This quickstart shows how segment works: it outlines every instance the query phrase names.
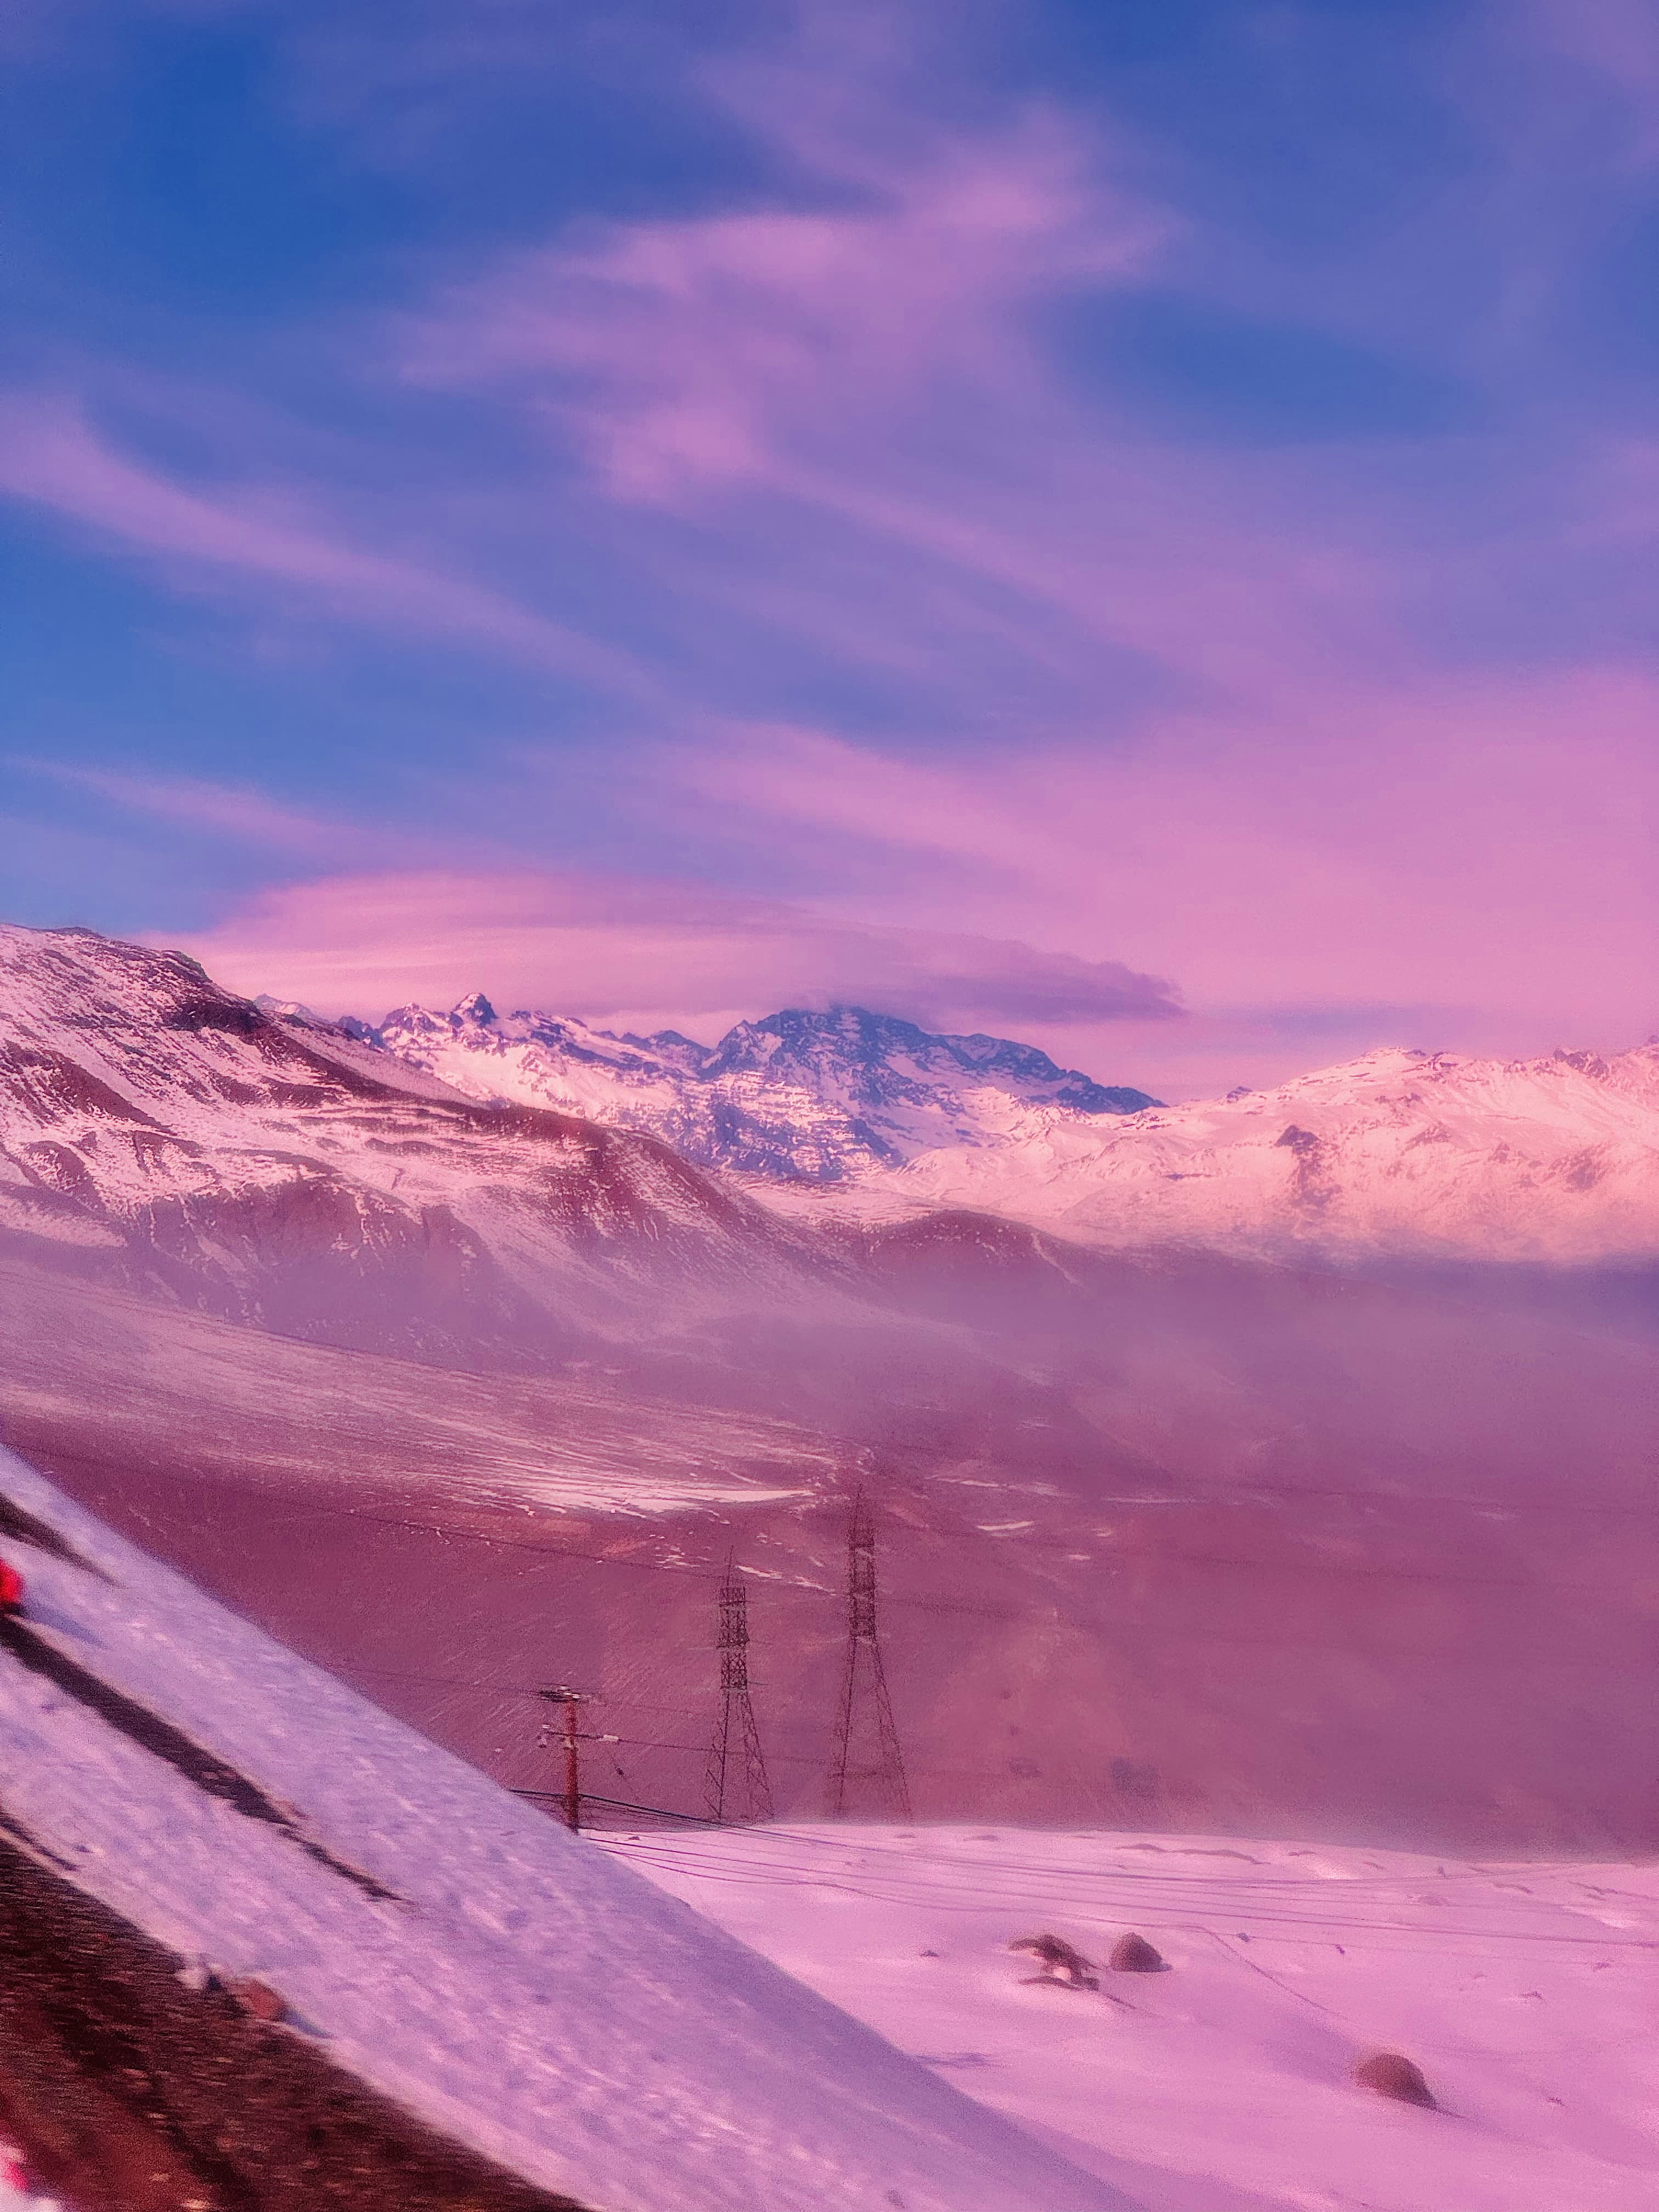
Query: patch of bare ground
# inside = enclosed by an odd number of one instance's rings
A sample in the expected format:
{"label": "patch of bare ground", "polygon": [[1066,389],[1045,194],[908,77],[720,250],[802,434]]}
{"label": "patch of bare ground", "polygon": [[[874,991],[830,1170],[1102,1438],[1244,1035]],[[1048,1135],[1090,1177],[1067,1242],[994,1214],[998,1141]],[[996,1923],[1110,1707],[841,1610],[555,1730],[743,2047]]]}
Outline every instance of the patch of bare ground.
{"label": "patch of bare ground", "polygon": [[0,1840],[0,2129],[21,2146],[38,2181],[76,2212],[583,2212],[573,2199],[537,2188],[444,2137],[334,2064],[302,2032],[264,2021],[217,1984],[190,1988],[177,1955],[14,1845]]}

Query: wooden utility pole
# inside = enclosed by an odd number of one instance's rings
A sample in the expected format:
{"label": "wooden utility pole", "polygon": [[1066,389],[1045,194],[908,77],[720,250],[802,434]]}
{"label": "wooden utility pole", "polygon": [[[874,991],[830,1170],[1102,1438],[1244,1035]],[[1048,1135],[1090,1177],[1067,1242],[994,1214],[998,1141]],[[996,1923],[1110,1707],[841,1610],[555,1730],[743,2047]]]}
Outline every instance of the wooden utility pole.
{"label": "wooden utility pole", "polygon": [[[584,1741],[617,1742],[615,1735],[584,1735],[578,1727],[578,1708],[591,1700],[594,1693],[575,1690],[564,1685],[544,1688],[538,1694],[563,1710],[562,1741],[565,1757],[564,1823],[574,1832],[580,1830],[581,1796],[580,1786],[580,1743]],[[548,1742],[549,1730],[544,1728],[540,1739],[544,1747]]]}

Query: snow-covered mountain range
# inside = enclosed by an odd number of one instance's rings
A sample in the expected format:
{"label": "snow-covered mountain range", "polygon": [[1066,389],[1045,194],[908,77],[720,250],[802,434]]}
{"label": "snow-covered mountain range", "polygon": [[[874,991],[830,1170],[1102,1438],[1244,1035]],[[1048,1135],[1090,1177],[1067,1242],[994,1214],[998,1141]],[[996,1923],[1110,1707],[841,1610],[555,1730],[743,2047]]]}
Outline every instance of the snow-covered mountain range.
{"label": "snow-covered mountain range", "polygon": [[1604,1058],[1583,1052],[1509,1061],[1392,1048],[1259,1091],[1170,1108],[1134,1090],[1105,1087],[1025,1046],[985,1036],[942,1036],[859,1009],[783,1012],[738,1026],[712,1048],[676,1035],[622,1039],[545,1012],[501,1016],[477,993],[445,1014],[404,1006],[376,1027],[351,1025],[365,1042],[475,1097],[547,1106],[656,1136],[705,1165],[738,1170],[774,1207],[808,1221],[969,1207],[1109,1249],[1171,1243],[1267,1255],[1312,1250],[1339,1257],[1413,1256],[1578,1262],[1659,1254],[1659,1044]]}
{"label": "snow-covered mountain range", "polygon": [[1659,1256],[1659,1044],[1605,1057],[1583,1052],[1509,1061],[1388,1048],[1267,1090],[1139,1114],[1125,1122],[1084,1122],[1054,1108],[1031,1109],[997,1146],[955,1145],[915,1157],[888,1181],[889,1192],[921,1206],[963,1206],[1012,1216],[1069,1238],[1113,1248],[1176,1243],[1260,1254],[1314,1250],[1340,1258],[1403,1256],[1571,1263]]}
{"label": "snow-covered mountain range", "polygon": [[446,1012],[407,1005],[374,1026],[354,1020],[350,1031],[473,1097],[547,1107],[657,1136],[702,1165],[828,1184],[866,1170],[898,1166],[927,1152],[1000,1141],[1024,1109],[1054,1108],[1081,1121],[1132,1114],[1156,1103],[1145,1091],[1103,1085],[1030,1047],[987,1036],[933,1036],[905,1021],[855,1008],[784,1012],[737,1025],[711,1048],[669,1030],[645,1038],[614,1036],[567,1017],[526,1010],[501,1016],[480,992]]}

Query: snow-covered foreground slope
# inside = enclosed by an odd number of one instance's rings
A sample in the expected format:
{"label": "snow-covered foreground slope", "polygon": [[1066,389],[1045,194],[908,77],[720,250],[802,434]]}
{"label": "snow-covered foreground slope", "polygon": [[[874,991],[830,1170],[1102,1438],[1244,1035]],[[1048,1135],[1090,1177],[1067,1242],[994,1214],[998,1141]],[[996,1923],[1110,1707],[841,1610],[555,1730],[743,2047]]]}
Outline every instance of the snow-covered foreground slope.
{"label": "snow-covered foreground slope", "polygon": [[738,1025],[712,1048],[668,1031],[648,1038],[617,1037],[566,1017],[523,1010],[503,1017],[476,992],[446,1013],[410,1005],[388,1014],[378,1028],[352,1024],[367,1040],[471,1097],[546,1107],[661,1138],[698,1164],[829,1184],[867,1168],[886,1168],[943,1146],[1000,1144],[1027,1109],[1052,1107],[1082,1121],[1134,1112],[1154,1103],[1144,1091],[1103,1086],[1032,1048],[988,1036],[936,1036],[907,1022],[854,1008],[786,1012]]}
{"label": "snow-covered foreground slope", "polygon": [[[1171,1836],[799,1828],[618,1838],[610,1849],[979,2098],[1157,2208],[1200,2205],[1205,2212],[1640,2212],[1659,2200],[1659,2077],[1654,2057],[1654,1974],[1659,1961],[1659,1866],[1476,1863],[1389,1852]],[[1053,1929],[1098,1962],[1127,1928],[1148,1936],[1172,1969],[1159,1975],[1103,1974],[1102,1996],[1026,1984],[1033,1962],[1007,1954],[1010,1938]],[[1352,2082],[1355,2061],[1384,2047],[1419,2063],[1441,2110],[1386,2103]]]}
{"label": "snow-covered foreground slope", "polygon": [[1614,1055],[1565,1054],[1511,1063],[1391,1048],[1263,1091],[1115,1119],[1086,1119],[1052,1108],[1024,1110],[999,1145],[952,1146],[921,1153],[894,1173],[860,1178],[853,1202],[867,1213],[958,1206],[1003,1214],[1079,1241],[1114,1248],[1180,1243],[1262,1255],[1307,1249],[1344,1258],[1399,1256],[1575,1263],[1659,1254],[1659,1045]]}
{"label": "snow-covered foreground slope", "polygon": [[0,1651],[0,1809],[92,1896],[188,1960],[265,1981],[338,2063],[464,2144],[600,2212],[816,2212],[830,2204],[878,2212],[1099,2212],[1127,2200],[949,2086],[586,1839],[574,1838],[276,1644],[80,1511],[9,1455],[0,1455],[0,1494],[58,1533],[87,1565],[7,1539],[28,1577],[28,1631],[258,1786],[287,1815],[283,1828],[211,1795],[76,1696]]}

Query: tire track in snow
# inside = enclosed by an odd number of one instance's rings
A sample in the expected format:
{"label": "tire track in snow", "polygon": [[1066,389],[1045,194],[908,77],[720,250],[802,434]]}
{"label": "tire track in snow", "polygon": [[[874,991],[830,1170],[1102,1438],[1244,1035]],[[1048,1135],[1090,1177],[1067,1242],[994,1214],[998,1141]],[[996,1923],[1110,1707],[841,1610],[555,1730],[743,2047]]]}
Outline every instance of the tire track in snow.
{"label": "tire track in snow", "polygon": [[171,1723],[100,1679],[18,1619],[0,1616],[0,1646],[32,1672],[52,1682],[142,1747],[170,1765],[209,1796],[221,1800],[245,1816],[276,1828],[311,1856],[377,1900],[401,1902],[398,1893],[305,1834],[294,1811],[269,1796],[256,1783]]}

